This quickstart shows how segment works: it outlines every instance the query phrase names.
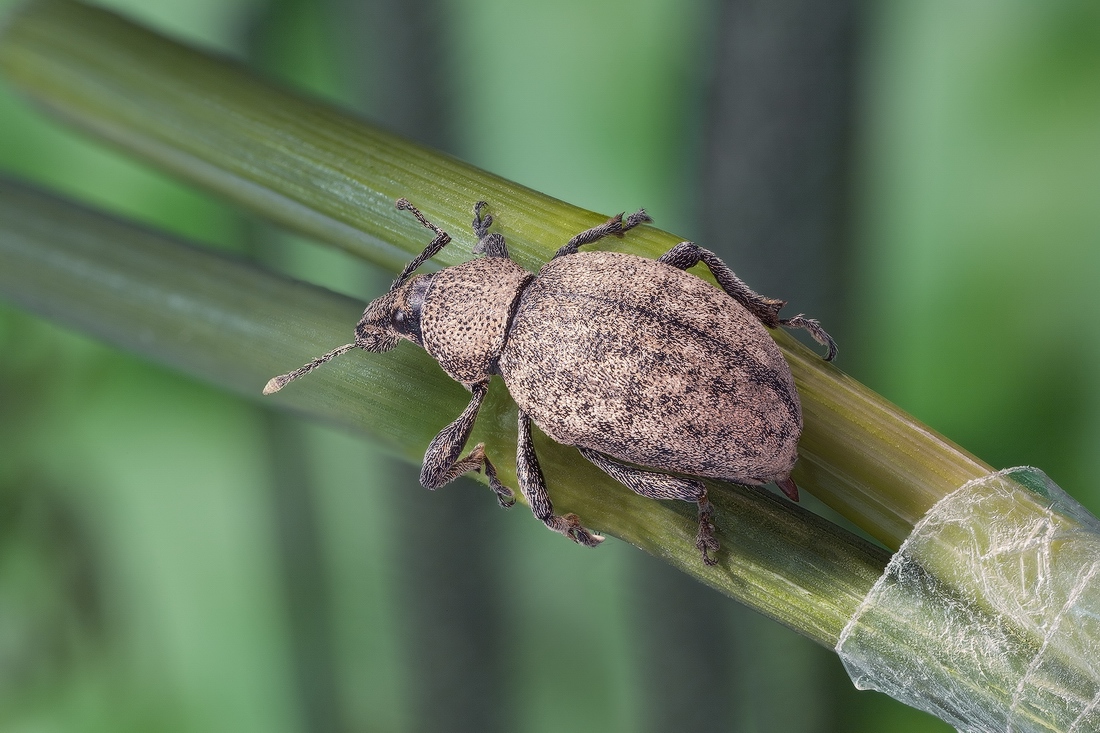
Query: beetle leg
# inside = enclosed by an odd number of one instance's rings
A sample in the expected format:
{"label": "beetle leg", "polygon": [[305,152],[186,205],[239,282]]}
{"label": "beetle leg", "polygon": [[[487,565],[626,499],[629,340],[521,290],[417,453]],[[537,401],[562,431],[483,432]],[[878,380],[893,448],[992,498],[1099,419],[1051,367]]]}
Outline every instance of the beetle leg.
{"label": "beetle leg", "polygon": [[830,361],[836,356],[837,348],[835,342],[816,320],[800,315],[787,319],[780,319],[778,314],[786,302],[761,296],[750,289],[717,255],[691,242],[686,241],[677,245],[660,257],[658,261],[686,271],[700,262],[705,263],[719,284],[725,292],[744,306],[768,328],[783,326],[805,329],[819,343],[829,350],[823,359]]}
{"label": "beetle leg", "polygon": [[547,527],[568,537],[579,544],[592,547],[603,541],[603,537],[584,528],[575,514],[555,515],[553,508],[531,439],[530,418],[520,410],[518,422],[517,465],[517,477],[520,489],[530,506],[535,517],[544,523]]}
{"label": "beetle leg", "polygon": [[491,488],[497,496],[498,502],[504,507],[512,506],[515,502],[514,492],[499,481],[494,467],[484,452],[484,444],[478,444],[466,457],[458,459],[470,435],[480,407],[487,393],[487,384],[474,384],[472,389],[473,397],[463,413],[452,423],[442,430],[430,444],[425,454],[419,482],[427,488],[434,490],[443,486],[469,471],[481,470],[483,464]]}
{"label": "beetle leg", "polygon": [[482,209],[489,205],[487,201],[477,201],[474,205],[473,210],[474,218],[472,222],[472,227],[475,234],[480,240],[488,235],[488,229],[494,221],[492,215],[487,214],[483,217],[481,213]]}
{"label": "beetle leg", "polygon": [[713,508],[708,499],[705,485],[697,480],[680,478],[661,473],[637,469],[620,463],[587,448],[578,448],[581,454],[609,476],[641,496],[654,499],[673,499],[696,502],[698,509],[698,531],[695,546],[700,550],[704,564],[713,565],[718,562],[712,553],[716,553],[720,546],[715,534],[713,519]]}
{"label": "beetle leg", "polygon": [[575,254],[580,246],[593,243],[606,236],[622,236],[624,232],[640,224],[653,221],[643,208],[624,219],[622,214],[610,218],[607,222],[587,230],[575,236],[564,246],[557,251],[553,258]]}
{"label": "beetle leg", "polygon": [[488,229],[493,221],[492,215],[487,214],[483,217],[480,211],[489,204],[484,201],[477,201],[473,208],[474,219],[472,221],[472,228],[479,241],[473,248],[472,253],[477,254],[483,254],[490,257],[496,257],[509,258],[505,238],[500,233],[489,233]]}
{"label": "beetle leg", "polygon": [[803,313],[793,317],[779,320],[781,324],[789,328],[801,328],[807,330],[811,337],[820,344],[827,347],[828,351],[823,358],[827,361],[832,361],[837,354],[837,345],[830,335],[825,331],[818,320],[806,317]]}

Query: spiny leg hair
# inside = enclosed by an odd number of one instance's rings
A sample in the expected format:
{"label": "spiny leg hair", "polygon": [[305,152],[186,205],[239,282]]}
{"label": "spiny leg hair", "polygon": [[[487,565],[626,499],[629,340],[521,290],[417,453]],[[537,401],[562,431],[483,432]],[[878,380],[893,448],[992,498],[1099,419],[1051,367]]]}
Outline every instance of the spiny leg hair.
{"label": "spiny leg hair", "polygon": [[665,474],[637,469],[620,463],[590,449],[578,448],[581,454],[609,476],[641,496],[654,499],[673,499],[695,502],[698,507],[698,529],[695,546],[700,552],[705,565],[715,565],[718,561],[714,556],[720,546],[715,534],[713,519],[713,508],[708,499],[705,485],[697,480],[679,478]]}
{"label": "spiny leg hair", "polygon": [[473,384],[471,401],[458,418],[440,432],[427,448],[419,482],[427,488],[435,490],[449,483],[467,472],[481,470],[482,463],[490,485],[502,507],[511,507],[515,502],[514,492],[498,480],[495,468],[485,454],[484,444],[478,444],[464,459],[459,457],[471,432],[481,405],[488,391],[487,383]]}
{"label": "spiny leg hair", "polygon": [[591,547],[598,545],[605,538],[583,527],[576,514],[555,515],[542,472],[535,453],[531,437],[530,418],[520,410],[518,422],[517,465],[517,477],[520,489],[530,506],[534,515],[549,528],[566,536],[580,544]]}

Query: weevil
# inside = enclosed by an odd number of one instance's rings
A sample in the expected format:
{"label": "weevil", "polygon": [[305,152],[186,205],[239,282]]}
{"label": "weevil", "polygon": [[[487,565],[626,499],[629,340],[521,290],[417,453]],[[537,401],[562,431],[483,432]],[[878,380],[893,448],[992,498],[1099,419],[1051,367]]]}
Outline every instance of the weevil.
{"label": "weevil", "polygon": [[[532,421],[551,439],[572,447],[606,474],[644,497],[695,502],[698,510],[697,548],[706,564],[715,564],[718,545],[705,483],[687,475],[758,486],[773,481],[795,502],[799,496],[791,476],[802,428],[802,412],[790,369],[765,327],[803,328],[826,349],[825,360],[836,357],[836,344],[817,321],[800,314],[783,320],[778,313],[786,302],[756,295],[717,255],[691,242],[682,242],[656,260],[611,251],[577,251],[584,246],[652,221],[643,209],[625,218],[621,214],[570,239],[536,275],[510,259],[503,235],[489,232],[493,219],[482,200],[473,207],[474,259],[430,274],[413,273],[448,244],[451,238],[402,197],[395,203],[436,235],[422,253],[408,263],[388,292],[367,305],[351,342],[267,383],[264,394],[275,393],[290,381],[357,347],[373,353],[392,350],[402,338],[422,347],[473,396],[464,411],[429,443],[419,481],[430,490],[440,488],[467,472],[483,470],[502,507],[513,505],[516,495],[500,481],[482,443],[460,458],[494,374],[500,375],[518,406],[517,481],[537,520],[583,545],[595,546],[604,538],[585,528],[575,514],[556,515],[531,440]],[[685,271],[701,262],[708,266],[720,289]]]}

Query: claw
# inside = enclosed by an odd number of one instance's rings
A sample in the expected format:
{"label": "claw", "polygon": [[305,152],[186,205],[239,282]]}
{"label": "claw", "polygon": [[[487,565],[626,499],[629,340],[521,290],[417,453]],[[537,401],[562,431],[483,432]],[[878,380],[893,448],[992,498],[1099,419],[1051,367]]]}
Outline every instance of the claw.
{"label": "claw", "polygon": [[508,487],[501,485],[495,486],[491,486],[497,495],[497,499],[500,506],[505,509],[510,508],[515,505],[516,501],[514,492]]}
{"label": "claw", "polygon": [[803,314],[799,314],[791,318],[779,320],[780,325],[790,328],[801,328],[806,330],[814,340],[827,348],[827,352],[822,358],[826,361],[833,361],[839,352],[835,341],[821,326],[819,321],[807,317]]}
{"label": "claw", "polygon": [[570,513],[560,517],[561,524],[560,531],[571,539],[579,544],[589,547],[595,547],[605,539],[602,535],[592,532],[581,525],[579,517],[575,514]]}
{"label": "claw", "polygon": [[701,553],[702,559],[705,565],[710,566],[716,565],[719,561],[711,553],[716,553],[719,548],[719,543],[712,537],[704,539],[704,538],[697,539],[695,546]]}
{"label": "claw", "polygon": [[695,546],[700,551],[704,564],[708,566],[715,566],[719,560],[710,553],[717,553],[721,546],[715,535],[716,529],[712,519],[713,507],[705,496],[699,501],[699,511],[698,515],[699,525]]}
{"label": "claw", "polygon": [[490,487],[496,495],[499,505],[503,508],[511,508],[516,502],[515,493],[511,488],[506,486],[498,479],[495,468],[484,454],[484,444],[480,444],[475,448],[475,452],[479,451],[483,465],[477,469],[484,472],[488,479]]}

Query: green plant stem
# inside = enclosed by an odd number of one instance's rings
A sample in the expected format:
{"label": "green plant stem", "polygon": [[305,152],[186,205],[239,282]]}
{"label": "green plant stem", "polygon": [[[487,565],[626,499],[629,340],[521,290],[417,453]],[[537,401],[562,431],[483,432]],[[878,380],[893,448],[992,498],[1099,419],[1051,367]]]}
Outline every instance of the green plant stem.
{"label": "green plant stem", "polygon": [[[275,364],[299,364],[346,338],[362,307],[360,302],[167,238],[0,178],[0,294],[19,306],[257,400]],[[723,549],[717,567],[704,566],[695,547],[695,508],[684,503],[644,500],[602,474],[570,450],[537,435],[536,444],[558,510],[577,512],[593,528],[626,540],[830,648],[886,564],[888,553],[785,501],[757,489],[723,486],[712,492]],[[407,344],[388,354],[353,353],[279,394],[277,404],[367,433],[399,455],[417,462],[434,434],[463,409],[470,396],[421,350]],[[504,481],[515,487],[516,411],[502,384],[495,382],[471,440],[485,442]],[[563,539],[563,551],[590,552]],[[532,531],[545,531],[528,515]]]}
{"label": "green plant stem", "polygon": [[[607,218],[553,199],[392,135],[328,106],[274,86],[233,63],[203,55],[103,11],[66,0],[32,0],[10,19],[0,38],[0,71],[22,91],[61,117],[140,157],[295,229],[394,269],[425,245],[424,232],[410,217],[394,210],[393,200],[408,196],[457,240],[436,259],[445,266],[467,258],[472,243],[469,231],[470,207],[475,200],[487,199],[515,258],[533,271],[574,234]],[[792,365],[805,413],[805,428],[795,480],[890,548],[896,548],[932,504],[967,481],[990,472],[988,466],[812,354],[784,333],[774,334]],[[681,239],[646,226],[613,247],[657,257]],[[271,360],[270,369],[284,370],[287,358]]]}

